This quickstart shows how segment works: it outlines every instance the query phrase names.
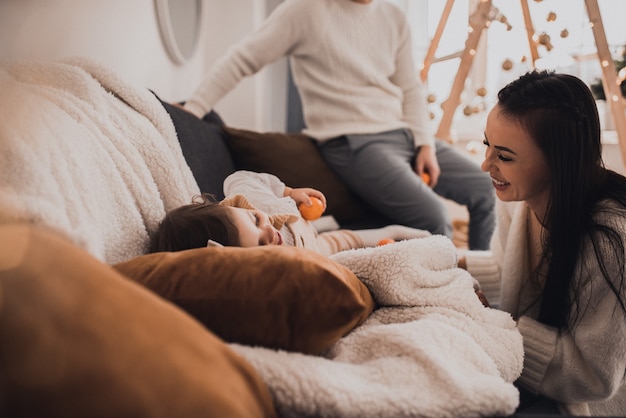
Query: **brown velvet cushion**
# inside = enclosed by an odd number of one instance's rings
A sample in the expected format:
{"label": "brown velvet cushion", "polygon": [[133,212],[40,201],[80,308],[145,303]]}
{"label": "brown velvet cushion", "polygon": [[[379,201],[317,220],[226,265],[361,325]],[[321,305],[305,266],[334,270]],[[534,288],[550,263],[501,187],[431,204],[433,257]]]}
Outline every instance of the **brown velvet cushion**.
{"label": "brown velvet cushion", "polygon": [[348,189],[334,173],[323,159],[313,139],[305,135],[294,133],[289,134],[281,133],[263,133],[226,127],[227,137],[227,142],[237,169],[274,174],[290,187],[309,187],[317,189],[323,192],[327,199],[327,209],[324,215],[333,215],[339,224],[344,225],[360,223],[381,216]]}
{"label": "brown velvet cushion", "polygon": [[269,391],[250,365],[190,316],[49,231],[16,225],[0,227],[0,417],[189,417],[271,417],[275,415]]}
{"label": "brown velvet cushion", "polygon": [[319,354],[364,320],[372,311],[374,302],[367,288],[350,270],[324,256],[303,248],[273,246],[246,248],[231,247],[217,248],[203,248],[171,253],[162,252],[138,257],[115,266],[117,270],[178,305],[198,319],[212,331],[226,341],[313,354]]}

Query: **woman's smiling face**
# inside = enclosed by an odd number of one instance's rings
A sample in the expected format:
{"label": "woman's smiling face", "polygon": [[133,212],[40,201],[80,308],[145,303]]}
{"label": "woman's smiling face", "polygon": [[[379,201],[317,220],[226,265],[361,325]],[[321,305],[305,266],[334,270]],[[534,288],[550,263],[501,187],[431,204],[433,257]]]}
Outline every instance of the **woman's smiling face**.
{"label": "woman's smiling face", "polygon": [[539,215],[543,215],[548,201],[550,190],[550,171],[546,158],[534,140],[518,121],[501,113],[501,108],[497,104],[490,112],[487,119],[485,131],[485,143],[487,147],[481,169],[490,174],[499,199],[503,201],[526,201],[533,210]]}

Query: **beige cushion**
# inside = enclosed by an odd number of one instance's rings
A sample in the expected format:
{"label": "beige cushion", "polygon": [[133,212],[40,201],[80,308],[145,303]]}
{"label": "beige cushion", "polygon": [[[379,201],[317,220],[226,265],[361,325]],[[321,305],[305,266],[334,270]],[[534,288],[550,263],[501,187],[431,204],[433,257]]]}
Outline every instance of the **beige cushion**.
{"label": "beige cushion", "polygon": [[176,304],[194,316],[225,341],[314,354],[320,353],[368,317],[374,307],[373,299],[367,288],[350,270],[322,255],[302,248],[275,246],[245,248],[233,247],[195,249],[172,253],[163,252],[138,257],[116,265],[115,269]]}
{"label": "beige cushion", "polygon": [[270,393],[253,368],[220,340],[184,312],[116,272],[111,268],[49,231],[16,225],[0,227],[0,394],[0,416],[21,417],[194,417],[275,417]]}

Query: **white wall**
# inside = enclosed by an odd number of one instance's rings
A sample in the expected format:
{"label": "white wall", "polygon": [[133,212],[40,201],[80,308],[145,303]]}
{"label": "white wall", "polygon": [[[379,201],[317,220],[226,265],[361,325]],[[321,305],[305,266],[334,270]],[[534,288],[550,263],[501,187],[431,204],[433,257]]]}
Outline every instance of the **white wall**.
{"label": "white wall", "polygon": [[[255,75],[244,80],[215,107],[229,125],[248,129],[284,131],[286,125],[287,63],[284,59],[265,68]],[[204,64],[208,66],[226,52],[230,46],[254,30],[266,17],[281,0],[212,0],[203,2],[205,9]]]}
{"label": "white wall", "polygon": [[[201,35],[195,55],[184,65],[175,65],[167,54],[159,32],[154,0],[0,0],[0,60],[22,59],[55,60],[77,55],[92,57],[108,65],[132,83],[155,91],[162,99],[170,101],[184,100],[192,92],[206,69],[233,44],[248,33],[264,19],[269,9],[276,0],[217,0],[203,1],[203,23]],[[215,108],[229,125],[241,128],[260,130],[282,130],[285,125],[285,95],[284,63],[279,63],[242,83]]]}

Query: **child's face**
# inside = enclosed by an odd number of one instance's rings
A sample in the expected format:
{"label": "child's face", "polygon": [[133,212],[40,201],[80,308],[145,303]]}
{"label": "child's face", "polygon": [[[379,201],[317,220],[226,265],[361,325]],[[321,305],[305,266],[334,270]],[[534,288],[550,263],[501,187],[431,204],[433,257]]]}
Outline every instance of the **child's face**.
{"label": "child's face", "polygon": [[283,245],[283,238],[279,231],[273,227],[267,214],[261,211],[233,207],[233,217],[236,225],[239,231],[240,246],[245,247],[251,247],[269,245]]}

